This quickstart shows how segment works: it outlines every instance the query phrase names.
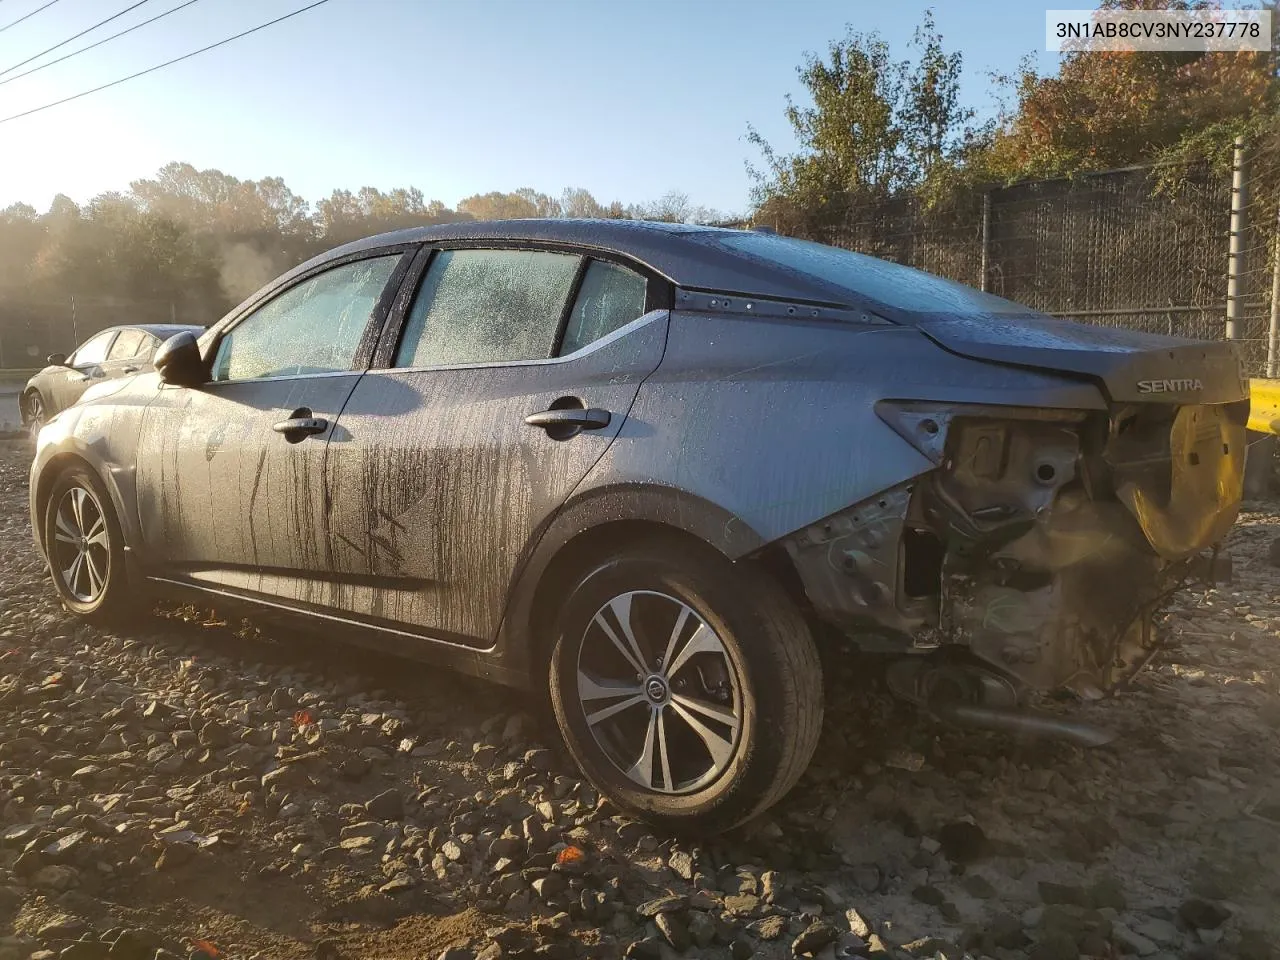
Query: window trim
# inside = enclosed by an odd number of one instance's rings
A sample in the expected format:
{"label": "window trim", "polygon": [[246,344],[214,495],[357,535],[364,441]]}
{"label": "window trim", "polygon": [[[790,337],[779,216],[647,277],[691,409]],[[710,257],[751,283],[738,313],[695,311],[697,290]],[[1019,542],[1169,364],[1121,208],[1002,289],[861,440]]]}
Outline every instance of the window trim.
{"label": "window trim", "polygon": [[[409,372],[460,369],[478,369],[560,363],[570,360],[593,347],[594,343],[565,356],[558,355],[565,328],[591,260],[599,260],[625,267],[642,277],[646,283],[645,310],[636,320],[655,311],[673,309],[674,285],[642,262],[624,254],[577,244],[538,240],[484,238],[437,241],[422,244],[405,274],[385,322],[369,370]],[[579,264],[559,321],[551,356],[546,358],[407,367],[395,367],[394,362],[414,298],[438,251],[467,250],[522,250],[552,252],[579,257]]]}
{"label": "window trim", "polygon": [[[201,345],[207,385],[272,382],[344,375],[369,369],[380,332],[402,285],[405,274],[414,258],[409,255],[418,245],[402,243],[359,251],[324,261],[290,279],[288,283],[278,283],[261,291],[230,315],[217,323],[208,331],[209,339]],[[377,259],[398,255],[399,259],[392,271],[359,339],[351,367],[345,370],[316,373],[292,374],[213,381],[213,364],[223,339],[239,325],[271,302],[321,274],[362,260]]]}

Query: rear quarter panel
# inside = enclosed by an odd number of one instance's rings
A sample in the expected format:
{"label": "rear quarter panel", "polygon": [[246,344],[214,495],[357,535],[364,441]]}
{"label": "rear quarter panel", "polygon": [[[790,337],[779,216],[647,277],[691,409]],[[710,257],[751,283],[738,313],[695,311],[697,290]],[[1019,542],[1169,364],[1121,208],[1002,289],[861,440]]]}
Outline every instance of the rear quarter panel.
{"label": "rear quarter panel", "polygon": [[645,382],[619,436],[575,492],[575,499],[597,496],[602,488],[661,488],[696,513],[709,503],[724,518],[717,546],[731,556],[740,555],[932,468],[934,464],[885,424],[873,409],[881,399],[1099,409],[1105,404],[1093,385],[1037,372],[982,363],[948,353],[916,329],[900,326],[838,322],[826,323],[675,312],[672,317],[666,354],[658,370]]}

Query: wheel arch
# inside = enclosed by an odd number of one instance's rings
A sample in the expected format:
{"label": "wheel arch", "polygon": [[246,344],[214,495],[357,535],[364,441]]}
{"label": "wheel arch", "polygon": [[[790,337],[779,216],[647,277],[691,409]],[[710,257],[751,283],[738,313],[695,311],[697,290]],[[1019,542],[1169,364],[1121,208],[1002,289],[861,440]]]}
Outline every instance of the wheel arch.
{"label": "wheel arch", "polygon": [[757,533],[739,518],[706,499],[667,487],[630,484],[590,491],[564,505],[534,540],[531,548],[518,565],[499,634],[499,644],[512,668],[525,677],[531,690],[545,688],[539,676],[549,660],[555,636],[550,628],[562,593],[593,562],[621,545],[656,539],[678,542],[693,550],[731,562],[757,562],[765,545]]}
{"label": "wheel arch", "polygon": [[51,492],[58,479],[70,469],[80,467],[94,475],[105,489],[117,522],[121,528],[124,541],[122,545],[126,555],[132,563],[133,557],[129,523],[121,492],[111,471],[76,449],[63,449],[50,454],[39,463],[38,469],[34,474],[30,500],[32,529],[41,553],[47,555],[47,546],[45,542],[44,520]]}
{"label": "wheel arch", "polygon": [[65,451],[56,454],[43,464],[37,477],[32,499],[32,515],[33,531],[43,547],[44,532],[43,525],[51,492],[58,479],[68,470],[78,466],[98,473],[91,463],[74,451]]}

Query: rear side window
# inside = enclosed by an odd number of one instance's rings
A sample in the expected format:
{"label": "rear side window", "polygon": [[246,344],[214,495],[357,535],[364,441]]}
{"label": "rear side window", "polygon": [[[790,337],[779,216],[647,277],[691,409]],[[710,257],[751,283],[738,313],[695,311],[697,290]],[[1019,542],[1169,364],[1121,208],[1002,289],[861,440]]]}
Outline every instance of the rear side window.
{"label": "rear side window", "polygon": [[220,341],[213,365],[213,380],[218,381],[319,374],[352,370],[367,325],[402,255],[398,254],[356,261],[322,272],[286,290],[236,324]]}
{"label": "rear side window", "polygon": [[442,250],[435,255],[412,305],[394,362],[400,368],[471,363],[488,363],[549,358],[580,261],[579,256],[534,250],[467,250]]}
{"label": "rear side window", "polygon": [[108,360],[119,360],[132,358],[140,352],[145,341],[149,339],[143,331],[135,330],[124,330],[119,333],[111,347],[107,357]]}
{"label": "rear side window", "polygon": [[646,282],[643,277],[624,267],[601,261],[590,261],[577,298],[567,323],[560,351],[562,355],[568,354],[604,337],[641,316],[645,312]]}

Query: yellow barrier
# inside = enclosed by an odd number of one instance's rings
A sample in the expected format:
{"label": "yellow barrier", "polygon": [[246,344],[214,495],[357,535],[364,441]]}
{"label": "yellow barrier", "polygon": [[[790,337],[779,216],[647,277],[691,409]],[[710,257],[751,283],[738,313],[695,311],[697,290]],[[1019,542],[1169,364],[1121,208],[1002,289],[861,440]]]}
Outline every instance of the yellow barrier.
{"label": "yellow barrier", "polygon": [[1280,436],[1280,379],[1251,379],[1250,384],[1250,397],[1251,403],[1248,429]]}

